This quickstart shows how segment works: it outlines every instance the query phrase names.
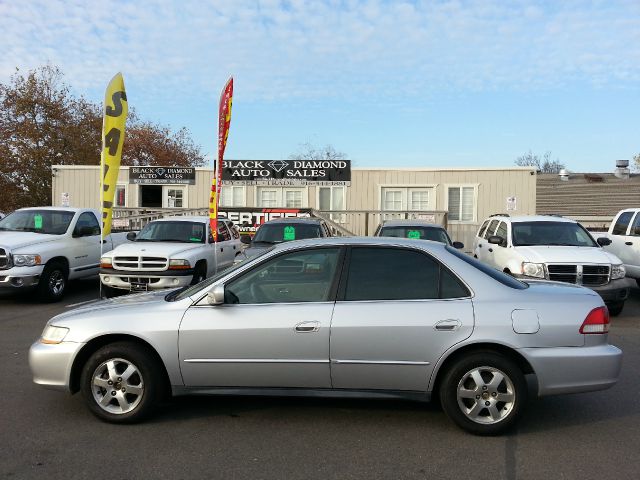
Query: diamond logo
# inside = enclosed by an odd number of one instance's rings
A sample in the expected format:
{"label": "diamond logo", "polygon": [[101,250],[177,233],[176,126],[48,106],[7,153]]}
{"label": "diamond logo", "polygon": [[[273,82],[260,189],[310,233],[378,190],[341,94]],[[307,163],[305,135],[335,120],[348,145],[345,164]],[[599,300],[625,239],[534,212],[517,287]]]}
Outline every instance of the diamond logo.
{"label": "diamond logo", "polygon": [[289,164],[287,162],[280,160],[276,160],[268,163],[268,167],[269,166],[278,173],[285,169]]}
{"label": "diamond logo", "polygon": [[158,176],[162,176],[165,172],[165,169],[163,168],[156,168],[155,171],[158,175]]}

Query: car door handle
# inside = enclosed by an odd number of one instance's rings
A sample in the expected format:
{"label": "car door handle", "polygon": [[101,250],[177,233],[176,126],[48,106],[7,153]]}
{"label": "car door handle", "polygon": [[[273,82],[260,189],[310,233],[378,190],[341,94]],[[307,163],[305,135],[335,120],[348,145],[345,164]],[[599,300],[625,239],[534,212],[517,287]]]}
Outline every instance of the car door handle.
{"label": "car door handle", "polygon": [[220,252],[224,252],[222,251],[224,250],[222,246],[220,249]]}
{"label": "car door handle", "polygon": [[489,252],[493,252],[493,249],[491,248],[488,249]]}
{"label": "car door handle", "polygon": [[454,331],[460,328],[461,322],[457,319],[447,319],[436,322],[435,329],[439,331]]}
{"label": "car door handle", "polygon": [[628,241],[624,243],[626,244],[624,245],[629,245],[629,246],[633,245],[633,242]]}
{"label": "car door handle", "polygon": [[478,247],[481,248],[482,248],[482,244],[478,244]]}
{"label": "car door handle", "polygon": [[294,330],[298,333],[306,333],[317,332],[319,329],[319,322],[315,321],[304,321],[295,325],[295,329]]}

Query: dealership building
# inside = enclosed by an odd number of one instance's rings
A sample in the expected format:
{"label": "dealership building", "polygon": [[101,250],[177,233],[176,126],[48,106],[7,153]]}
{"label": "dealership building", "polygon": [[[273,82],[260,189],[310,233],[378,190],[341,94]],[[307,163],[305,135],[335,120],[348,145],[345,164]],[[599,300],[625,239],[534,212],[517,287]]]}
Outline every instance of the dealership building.
{"label": "dealership building", "polygon": [[[445,224],[453,239],[465,242],[466,251],[471,245],[474,233],[482,220],[491,214],[504,213],[523,215],[535,214],[536,208],[536,172],[534,167],[489,168],[352,168],[349,161],[321,162],[295,162],[291,160],[254,161],[234,160],[225,162],[220,206],[222,212],[244,207],[259,209],[314,209],[348,231],[359,235],[372,234],[381,218],[416,217]],[[131,211],[171,209],[178,213],[207,209],[214,171],[208,168],[154,167],[121,167],[117,182],[114,207]],[[52,168],[52,205],[95,208],[99,207],[100,166],[57,165]]]}

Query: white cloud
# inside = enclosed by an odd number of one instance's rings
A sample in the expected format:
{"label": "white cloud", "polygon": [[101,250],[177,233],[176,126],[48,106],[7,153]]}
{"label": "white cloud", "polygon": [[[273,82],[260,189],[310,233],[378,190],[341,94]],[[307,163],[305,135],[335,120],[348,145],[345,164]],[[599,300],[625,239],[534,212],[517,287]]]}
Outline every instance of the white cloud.
{"label": "white cloud", "polygon": [[141,94],[172,96],[171,92],[182,88],[180,95],[215,96],[229,73],[233,73],[244,100],[349,98],[356,96],[373,100],[427,97],[442,92],[461,90],[481,91],[499,89],[528,90],[560,87],[579,82],[605,87],[633,85],[640,74],[640,4],[637,0],[597,2],[538,2],[486,0],[403,1],[347,0],[249,0],[97,2],[49,0],[24,0],[20,2],[0,3],[0,25],[6,45],[0,61],[0,80],[5,80],[17,67],[32,68],[47,62],[61,66],[70,84],[85,92],[100,87],[117,71],[123,71],[127,80],[145,89]]}

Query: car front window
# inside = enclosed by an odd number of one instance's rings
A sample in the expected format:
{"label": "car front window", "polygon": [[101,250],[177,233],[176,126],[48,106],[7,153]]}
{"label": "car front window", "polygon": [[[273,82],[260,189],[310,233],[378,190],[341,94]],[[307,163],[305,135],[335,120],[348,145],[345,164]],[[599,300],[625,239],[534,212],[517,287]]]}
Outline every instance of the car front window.
{"label": "car front window", "polygon": [[534,245],[547,246],[597,247],[598,246],[589,233],[579,223],[566,222],[542,221],[540,222],[516,222],[512,223],[512,238],[514,246],[532,246]]}
{"label": "car front window", "polygon": [[73,212],[50,210],[24,210],[14,212],[0,221],[0,231],[22,231],[43,234],[61,235],[65,234],[75,214]]}
{"label": "car front window", "polygon": [[299,223],[295,224],[279,223],[273,224],[264,224],[258,229],[253,239],[253,242],[260,243],[268,243],[272,244],[301,239],[314,238],[318,238],[322,236],[319,224],[307,224]]}
{"label": "car front window", "polygon": [[193,243],[205,243],[205,224],[201,223],[184,221],[163,221],[148,223],[141,231],[134,241],[139,242],[170,242]]}

